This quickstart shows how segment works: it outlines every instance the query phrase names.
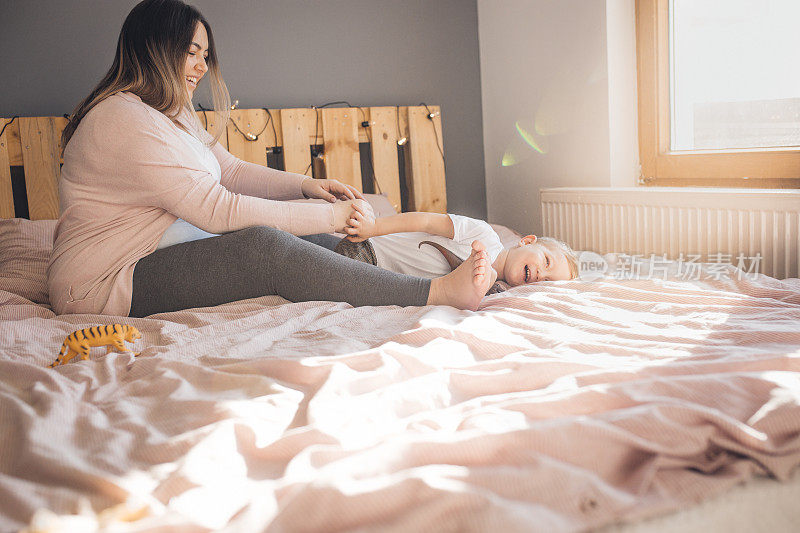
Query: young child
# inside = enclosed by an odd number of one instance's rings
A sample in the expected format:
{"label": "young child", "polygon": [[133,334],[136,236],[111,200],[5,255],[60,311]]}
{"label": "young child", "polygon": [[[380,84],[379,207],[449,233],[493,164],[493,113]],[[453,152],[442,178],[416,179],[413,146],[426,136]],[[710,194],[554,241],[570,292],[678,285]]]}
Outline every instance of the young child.
{"label": "young child", "polygon": [[344,231],[348,234],[337,246],[336,252],[400,273],[430,278],[441,276],[451,271],[452,265],[438,247],[424,243],[436,243],[462,260],[470,255],[473,241],[480,241],[485,247],[490,264],[497,273],[497,280],[515,286],[541,281],[569,280],[578,276],[577,255],[568,245],[555,239],[530,235],[524,237],[514,247],[504,248],[498,235],[486,222],[459,215],[418,212],[409,212],[376,219],[372,213],[356,207]]}

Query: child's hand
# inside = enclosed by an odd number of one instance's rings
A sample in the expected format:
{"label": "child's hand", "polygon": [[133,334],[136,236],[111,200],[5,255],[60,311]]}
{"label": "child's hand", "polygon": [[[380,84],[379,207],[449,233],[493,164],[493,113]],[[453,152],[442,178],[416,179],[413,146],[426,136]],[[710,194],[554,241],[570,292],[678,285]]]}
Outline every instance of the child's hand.
{"label": "child's hand", "polygon": [[352,204],[354,209],[347,222],[344,232],[348,235],[347,239],[352,242],[360,242],[379,234],[377,231],[377,224],[375,216],[371,206],[365,201],[355,200]]}
{"label": "child's hand", "polygon": [[372,213],[372,209],[370,205],[366,200],[360,199],[355,199],[353,200],[337,201],[333,204],[334,214],[334,231],[337,233],[344,233],[353,214],[356,213],[356,207],[360,208],[362,212]]}

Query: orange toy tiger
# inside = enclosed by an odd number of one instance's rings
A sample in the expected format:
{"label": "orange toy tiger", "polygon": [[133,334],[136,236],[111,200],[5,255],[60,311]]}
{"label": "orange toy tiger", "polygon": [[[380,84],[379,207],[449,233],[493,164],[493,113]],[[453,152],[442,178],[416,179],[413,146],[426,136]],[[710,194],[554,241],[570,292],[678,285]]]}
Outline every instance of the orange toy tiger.
{"label": "orange toy tiger", "polygon": [[123,341],[134,342],[141,337],[141,333],[134,326],[114,324],[90,327],[75,331],[68,336],[64,342],[56,360],[48,366],[52,367],[65,364],[79,354],[83,360],[88,360],[89,352],[91,347],[108,345],[106,354],[110,353],[114,347],[123,352],[131,352],[136,356],[140,355],[126,347]]}

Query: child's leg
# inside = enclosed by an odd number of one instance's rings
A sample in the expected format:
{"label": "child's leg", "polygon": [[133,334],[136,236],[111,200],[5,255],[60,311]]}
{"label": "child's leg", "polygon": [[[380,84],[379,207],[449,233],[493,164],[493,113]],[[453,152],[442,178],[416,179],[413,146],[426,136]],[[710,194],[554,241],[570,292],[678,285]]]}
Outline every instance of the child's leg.
{"label": "child's leg", "polygon": [[427,304],[431,280],[398,274],[344,257],[320,246],[273,228],[260,226],[163,248],[139,260],[134,270],[132,303],[130,316],[139,317],[162,312],[217,305],[237,300],[275,294],[294,302],[316,300],[347,302],[355,306],[380,305],[422,306]]}

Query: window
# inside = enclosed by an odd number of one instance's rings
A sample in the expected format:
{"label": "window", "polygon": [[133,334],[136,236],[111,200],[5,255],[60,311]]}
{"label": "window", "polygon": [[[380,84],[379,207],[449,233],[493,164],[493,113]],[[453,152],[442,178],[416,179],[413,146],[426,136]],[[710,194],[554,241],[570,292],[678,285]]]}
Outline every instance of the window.
{"label": "window", "polygon": [[639,133],[642,180],[646,185],[800,188],[800,65],[796,58],[800,45],[800,1],[790,0],[636,0],[639,95]]}

